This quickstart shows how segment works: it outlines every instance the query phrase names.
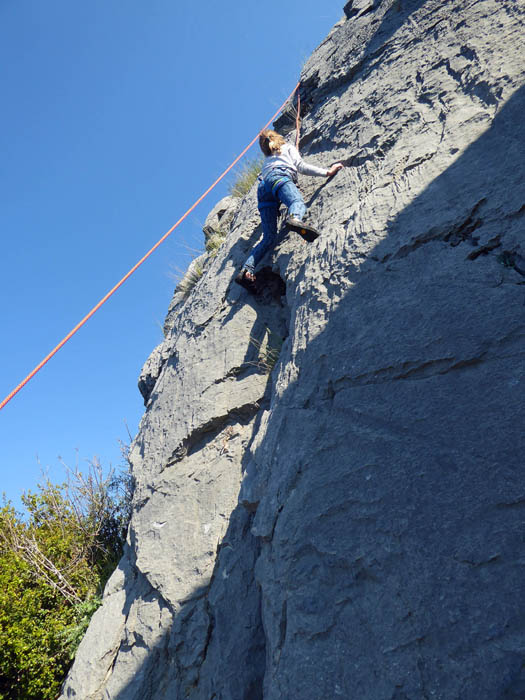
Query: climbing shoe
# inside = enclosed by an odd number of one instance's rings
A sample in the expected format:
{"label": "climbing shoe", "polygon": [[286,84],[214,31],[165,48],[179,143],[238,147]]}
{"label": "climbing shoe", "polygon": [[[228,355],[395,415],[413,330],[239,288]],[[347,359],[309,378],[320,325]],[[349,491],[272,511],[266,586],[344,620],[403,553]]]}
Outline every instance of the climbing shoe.
{"label": "climbing shoe", "polygon": [[257,292],[256,279],[254,273],[249,273],[247,269],[242,269],[239,274],[235,278],[235,282],[246,289],[246,290],[252,294],[256,294]]}
{"label": "climbing shoe", "polygon": [[289,216],[286,221],[287,227],[292,230],[297,232],[303,239],[309,242],[312,242],[318,238],[320,234],[315,228],[309,225],[294,217]]}

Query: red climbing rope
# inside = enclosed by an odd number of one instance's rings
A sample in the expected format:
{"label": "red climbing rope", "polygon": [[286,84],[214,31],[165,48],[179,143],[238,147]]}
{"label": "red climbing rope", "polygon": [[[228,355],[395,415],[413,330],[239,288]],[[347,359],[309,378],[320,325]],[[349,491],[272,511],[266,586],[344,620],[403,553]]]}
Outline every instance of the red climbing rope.
{"label": "red climbing rope", "polygon": [[298,149],[299,145],[300,135],[300,127],[301,123],[300,116],[301,103],[300,96],[300,91],[298,91],[299,84],[296,88],[297,92],[297,105],[296,128],[296,148]]}
{"label": "red climbing rope", "polygon": [[[257,140],[260,131],[235,159],[230,165],[164,235],[94,307],[60,342],[32,371],[0,404],[0,411],[44,366],[102,306],[169,236],[215,187],[238,162]],[[288,101],[292,99],[298,89],[300,83],[297,83],[296,87],[266,124],[261,131],[269,126],[278,116]]]}

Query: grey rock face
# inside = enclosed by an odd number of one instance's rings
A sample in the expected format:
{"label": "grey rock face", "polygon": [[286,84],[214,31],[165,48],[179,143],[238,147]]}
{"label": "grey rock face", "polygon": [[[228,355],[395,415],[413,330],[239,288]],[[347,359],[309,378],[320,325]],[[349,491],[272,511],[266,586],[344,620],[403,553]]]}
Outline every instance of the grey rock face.
{"label": "grey rock face", "polygon": [[203,232],[206,240],[217,233],[228,231],[231,226],[234,217],[238,211],[241,203],[240,197],[228,196],[220,200],[211,211],[207,217],[203,228]]}
{"label": "grey rock face", "polygon": [[[304,67],[301,152],[321,166],[342,160],[347,167],[330,181],[302,177],[301,190],[323,237],[309,246],[294,234],[284,235],[265,264],[286,282],[286,297],[274,291],[252,300],[231,279],[260,233],[254,191],[241,202],[224,244],[170,320],[168,332],[147,373],[146,412],[132,450],[137,488],[126,556],[107,586],[104,605],[95,615],[63,691],[62,698],[274,700],[403,700],[489,700],[525,697],[524,435],[525,349],[524,145],[525,71],[521,57],[525,5],[514,0],[355,2],[346,3],[343,17]],[[264,347],[269,337],[279,337],[280,357],[270,374],[264,368]],[[294,127],[286,112],[277,123],[282,132]]]}

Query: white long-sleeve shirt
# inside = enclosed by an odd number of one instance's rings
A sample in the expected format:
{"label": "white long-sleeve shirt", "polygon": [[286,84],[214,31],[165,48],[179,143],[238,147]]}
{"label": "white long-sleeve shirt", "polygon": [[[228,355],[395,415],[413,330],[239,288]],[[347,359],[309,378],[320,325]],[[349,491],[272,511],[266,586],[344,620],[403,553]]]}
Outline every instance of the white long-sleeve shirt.
{"label": "white long-sleeve shirt", "polygon": [[277,167],[289,169],[294,173],[298,172],[305,175],[320,176],[327,176],[328,169],[319,167],[305,162],[300,155],[297,149],[292,144],[284,144],[281,148],[280,153],[265,158],[262,169],[262,177],[265,178],[271,170]]}

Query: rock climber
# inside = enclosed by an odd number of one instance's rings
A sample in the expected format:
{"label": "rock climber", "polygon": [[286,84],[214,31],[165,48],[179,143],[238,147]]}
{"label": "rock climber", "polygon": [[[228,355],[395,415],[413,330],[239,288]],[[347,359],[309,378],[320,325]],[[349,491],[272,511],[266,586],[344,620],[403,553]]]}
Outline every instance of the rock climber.
{"label": "rock climber", "polygon": [[285,226],[301,235],[307,242],[312,242],[319,236],[319,232],[312,226],[302,221],[307,210],[304,201],[296,185],[298,173],[315,176],[331,177],[344,167],[341,163],[336,163],[328,169],[306,163],[301,157],[297,149],[276,132],[267,128],[259,134],[259,145],[265,157],[259,181],[257,194],[263,232],[262,238],[253,249],[235,280],[239,284],[252,293],[256,293],[256,283],[255,268],[267,251],[275,245],[277,234],[277,220],[278,212],[281,202],[289,209]]}

